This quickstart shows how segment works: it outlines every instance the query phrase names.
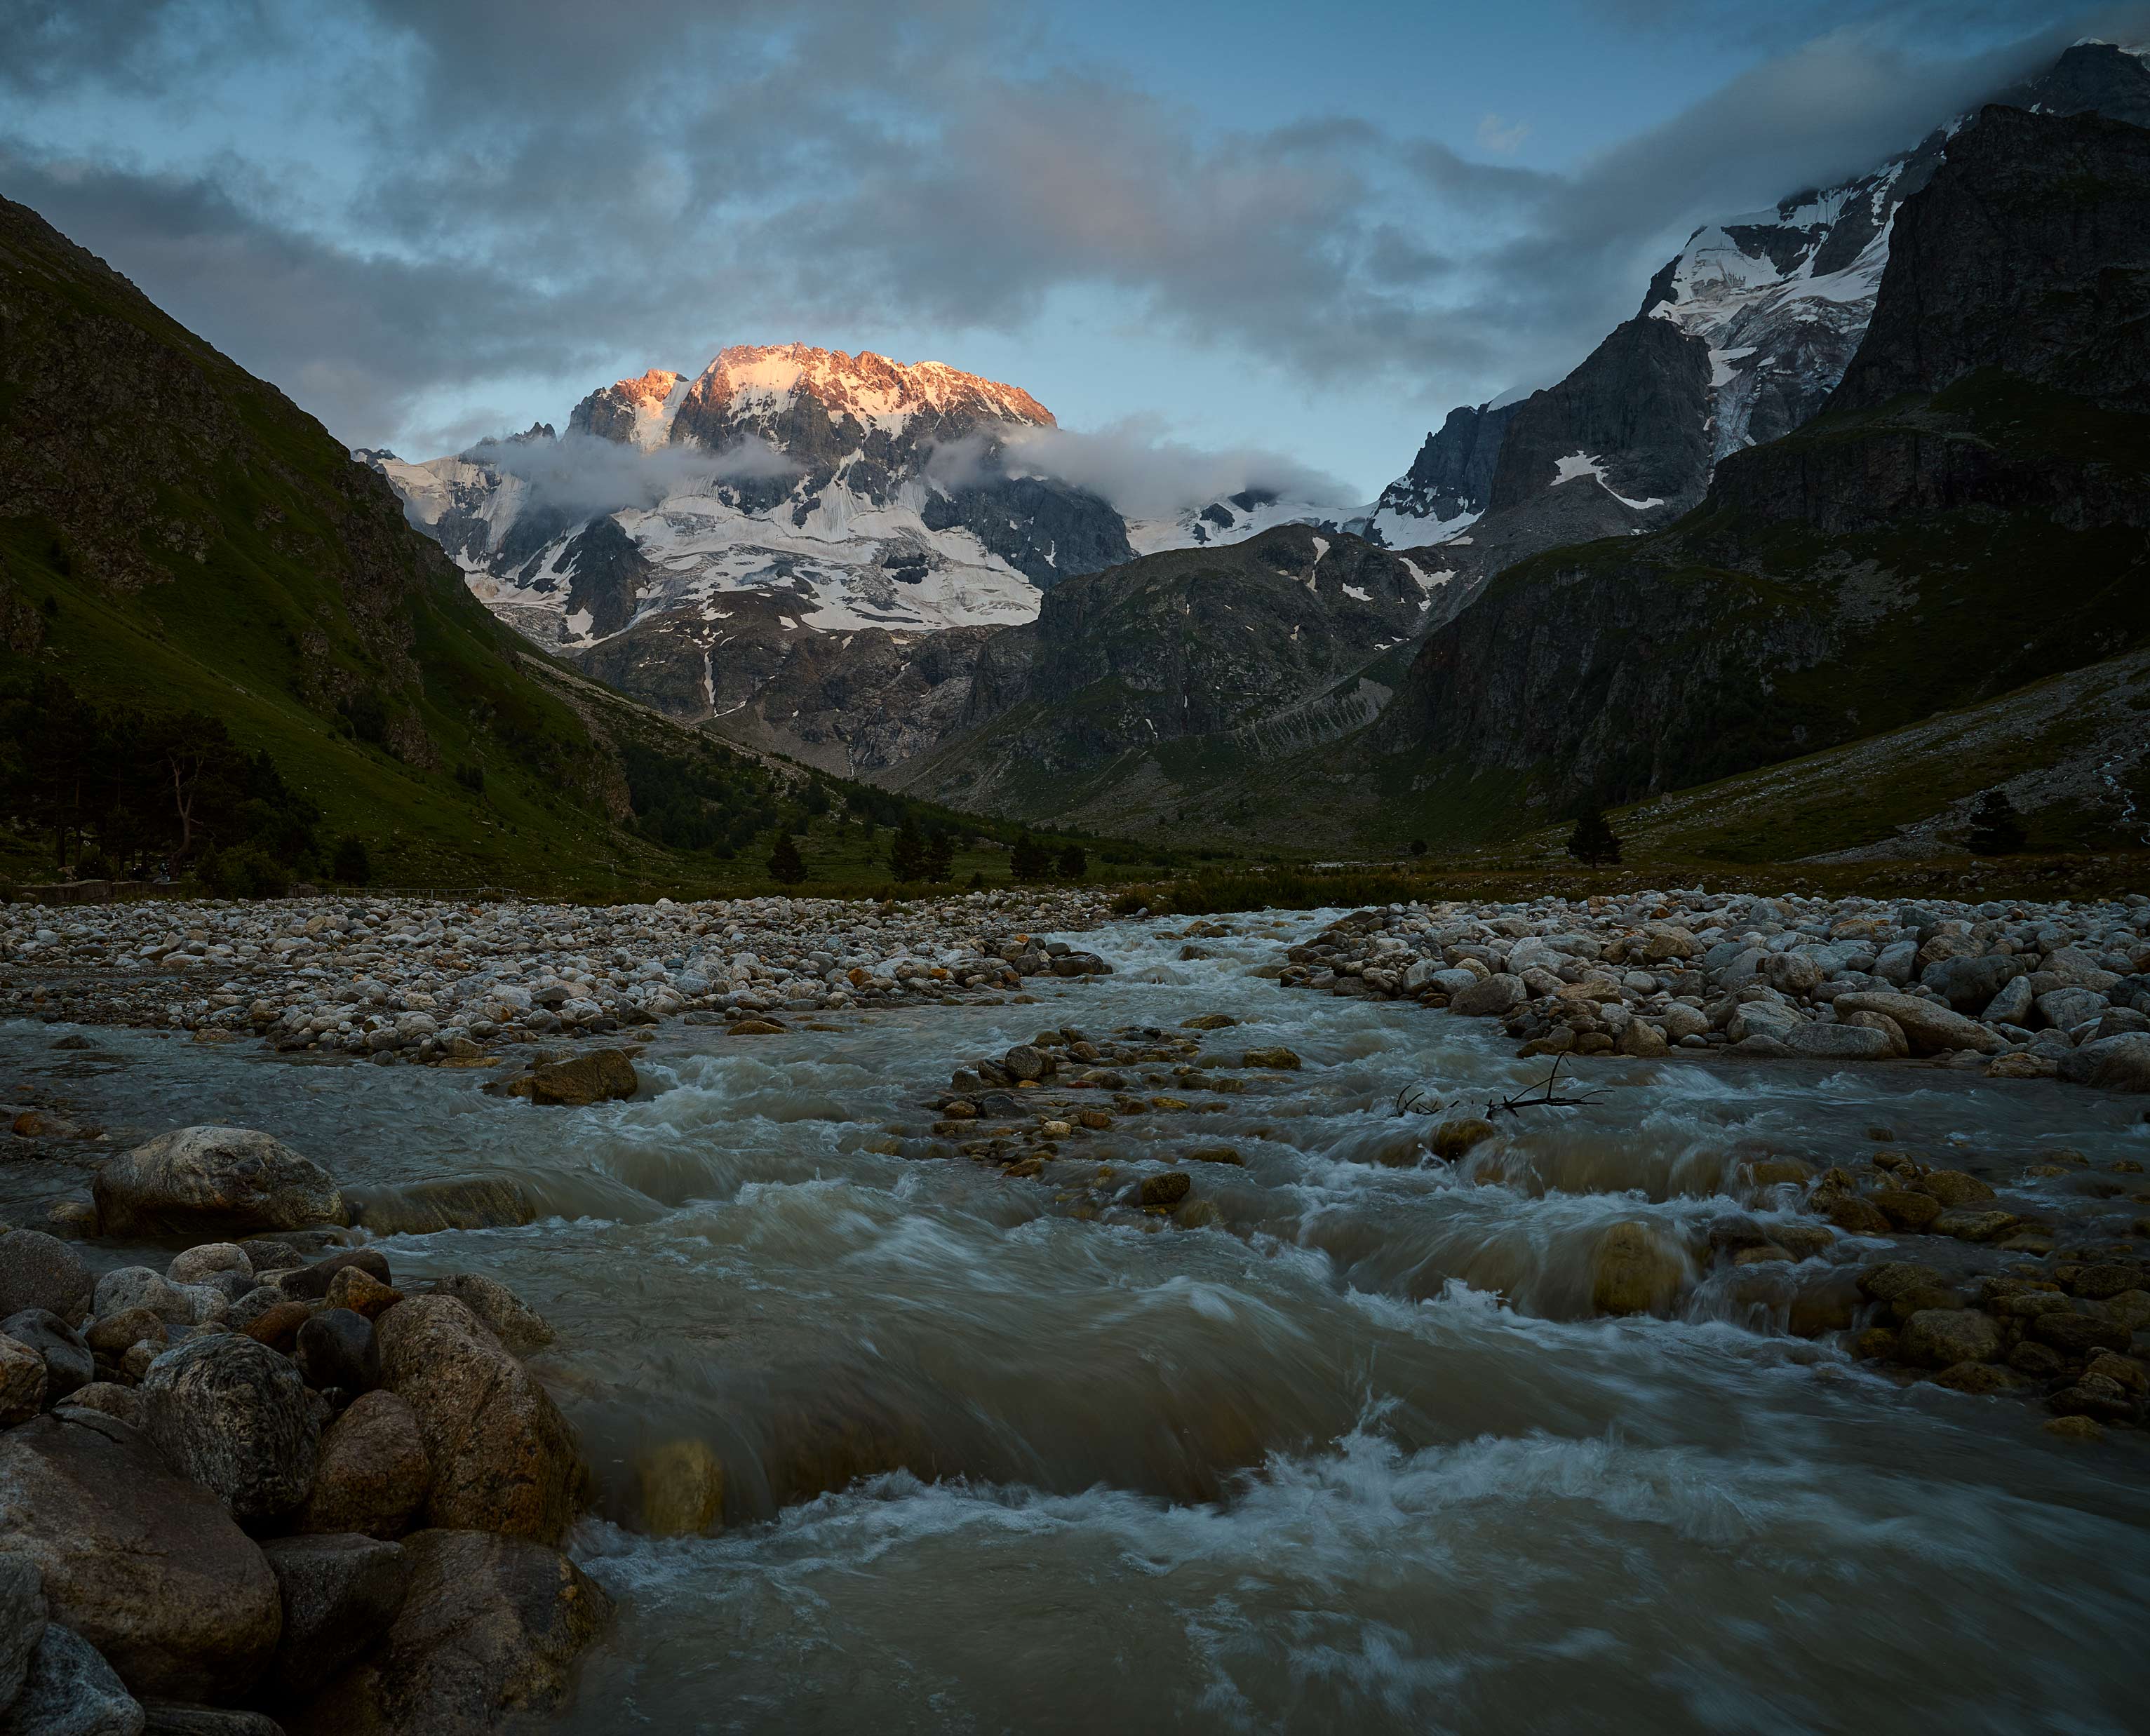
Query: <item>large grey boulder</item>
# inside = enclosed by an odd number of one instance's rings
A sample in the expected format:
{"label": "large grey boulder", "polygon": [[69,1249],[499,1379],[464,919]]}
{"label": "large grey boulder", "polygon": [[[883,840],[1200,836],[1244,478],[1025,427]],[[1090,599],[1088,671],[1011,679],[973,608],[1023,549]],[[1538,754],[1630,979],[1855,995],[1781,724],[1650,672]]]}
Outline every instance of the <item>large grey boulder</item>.
{"label": "large grey boulder", "polygon": [[405,1533],[423,1506],[432,1487],[432,1469],[413,1409],[392,1393],[376,1390],[356,1399],[331,1424],[322,1437],[319,1468],[306,1501],[295,1519],[295,1529],[305,1532],[352,1532],[391,1539]]}
{"label": "large grey boulder", "polygon": [[1806,1023],[1794,1027],[1784,1033],[1782,1039],[1794,1055],[1805,1058],[1831,1060],[1880,1060],[1890,1058],[1895,1050],[1891,1040],[1882,1030],[1835,1023]]}
{"label": "large grey boulder", "polygon": [[38,1564],[51,1621],[75,1631],[103,1655],[136,1696],[212,1701],[235,1699],[253,1686],[272,1656],[282,1621],[276,1582],[260,1551],[214,1494],[174,1474],[142,1433],[109,1416],[72,1408],[63,1416],[47,1415],[0,1436],[0,1549],[21,1550]]}
{"label": "large grey boulder", "polygon": [[44,1408],[48,1374],[43,1357],[33,1348],[12,1337],[0,1335],[0,1428],[12,1427],[34,1416]]}
{"label": "large grey boulder", "polygon": [[1838,997],[1834,1004],[1840,1017],[1860,1011],[1876,1012],[1892,1019],[1903,1032],[1914,1054],[1923,1055],[1949,1050],[1969,1049],[1990,1054],[2007,1047],[2005,1040],[1978,1022],[1936,1002],[1904,994],[1877,991],[1863,991]]}
{"label": "large grey boulder", "polygon": [[2058,1075],[2064,1080],[2112,1092],[2150,1093],[2150,1033],[2136,1032],[2093,1040],[2061,1057]]}
{"label": "large grey boulder", "polygon": [[55,1623],[44,1626],[19,1693],[0,1720],[0,1736],[142,1736],[145,1725],[144,1711],[105,1658],[83,1637]]}
{"label": "large grey boulder", "polygon": [[305,1500],[313,1481],[319,1457],[320,1422],[301,1375],[289,1359],[242,1334],[219,1333],[189,1340],[153,1360],[139,1386],[144,1431],[176,1471],[221,1497],[243,1522],[268,1519],[287,1511]]}
{"label": "large grey boulder", "polygon": [[85,1264],[66,1243],[38,1230],[18,1229],[0,1234],[0,1318],[32,1309],[53,1313],[71,1325],[78,1325],[91,1310],[94,1283]]}
{"label": "large grey boulder", "polygon": [[320,1694],[302,1728],[315,1736],[457,1736],[496,1730],[510,1714],[533,1715],[558,1709],[567,1696],[573,1658],[608,1621],[612,1606],[605,1593],[557,1550],[529,1540],[468,1531],[429,1530],[405,1540],[412,1572],[401,1612],[381,1645]]}
{"label": "large grey boulder", "polygon": [[45,1629],[48,1618],[40,1574],[34,1559],[21,1551],[0,1552],[0,1709],[12,1704],[21,1688],[33,1655]]}
{"label": "large grey boulder", "polygon": [[1974,1015],[1986,1008],[2006,983],[2027,974],[2026,962],[2011,954],[1942,958],[1926,966],[1920,977],[1924,986],[1941,995],[1955,1011]]}
{"label": "large grey boulder", "polygon": [[373,1647],[402,1609],[411,1577],[411,1560],[400,1545],[349,1532],[284,1537],[265,1543],[263,1552],[278,1582],[283,1602],[283,1628],[277,1654],[265,1686],[268,1696],[282,1700],[304,1702]]}
{"label": "large grey boulder", "polygon": [[430,1524],[457,1529],[481,1529],[556,1542],[570,1523],[586,1481],[586,1472],[570,1428],[542,1386],[461,1301],[443,1294],[410,1298],[384,1313],[377,1324],[384,1388],[404,1400],[414,1412],[434,1476],[427,1508]]}
{"label": "large grey boulder", "polygon": [[1522,1004],[1527,997],[1521,976],[1506,971],[1495,973],[1451,995],[1449,1011],[1465,1017],[1504,1017]]}
{"label": "large grey boulder", "polygon": [[2057,1030],[2068,1031],[2098,1017],[2107,1007],[2103,996],[2085,987],[2072,987],[2052,990],[2036,997],[2034,1005],[2042,1023]]}
{"label": "large grey boulder", "polygon": [[226,1127],[203,1126],[180,1129],[158,1137],[104,1164],[92,1184],[103,1233],[114,1236],[170,1234],[238,1237],[343,1222],[345,1214],[341,1194],[332,1178],[320,1167],[264,1132]]}
{"label": "large grey boulder", "polygon": [[459,1299],[486,1325],[510,1352],[521,1355],[553,1343],[555,1335],[548,1321],[518,1298],[508,1286],[495,1279],[477,1274],[450,1274],[436,1280],[435,1291]]}

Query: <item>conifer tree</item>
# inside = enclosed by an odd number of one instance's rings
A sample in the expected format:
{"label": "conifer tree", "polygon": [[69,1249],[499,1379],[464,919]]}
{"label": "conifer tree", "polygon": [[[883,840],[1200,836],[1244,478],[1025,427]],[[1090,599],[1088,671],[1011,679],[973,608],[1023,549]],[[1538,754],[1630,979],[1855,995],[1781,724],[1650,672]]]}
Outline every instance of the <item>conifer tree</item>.
{"label": "conifer tree", "polygon": [[2028,840],[2019,815],[2004,790],[1996,787],[1981,792],[1972,814],[1967,842],[1971,853],[1984,856],[1996,856],[2021,852]]}
{"label": "conifer tree", "polygon": [[1593,802],[1577,820],[1566,845],[1567,853],[1585,864],[1594,866],[1618,865],[1622,860],[1622,843],[1598,806]]}
{"label": "conifer tree", "polygon": [[1087,876],[1088,868],[1087,853],[1079,844],[1071,843],[1060,854],[1057,870],[1062,878],[1081,881]]}
{"label": "conifer tree", "polygon": [[799,884],[807,877],[807,867],[791,834],[779,829],[766,865],[769,875],[780,884],[788,886]]}
{"label": "conifer tree", "polygon": [[917,881],[926,877],[928,864],[926,845],[911,815],[906,814],[891,841],[888,859],[891,871],[896,881],[905,883]]}

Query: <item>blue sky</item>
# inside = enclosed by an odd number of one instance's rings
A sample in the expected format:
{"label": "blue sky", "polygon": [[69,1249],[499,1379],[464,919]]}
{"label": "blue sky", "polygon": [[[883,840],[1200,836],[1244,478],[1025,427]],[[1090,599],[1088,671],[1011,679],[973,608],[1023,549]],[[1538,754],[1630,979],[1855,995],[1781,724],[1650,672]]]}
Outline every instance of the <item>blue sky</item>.
{"label": "blue sky", "polygon": [[0,191],[31,204],[347,439],[423,456],[565,411],[589,387],[654,365],[694,369],[724,343],[790,341],[940,360],[1023,385],[1072,427],[1257,453],[1248,477],[1362,501],[1401,470],[1449,406],[1555,379],[1637,305],[1649,274],[1694,224],[1864,167],[2081,35],[2150,37],[2145,8],[1876,0],[1514,0],[1498,5],[1002,0],[0,0]]}

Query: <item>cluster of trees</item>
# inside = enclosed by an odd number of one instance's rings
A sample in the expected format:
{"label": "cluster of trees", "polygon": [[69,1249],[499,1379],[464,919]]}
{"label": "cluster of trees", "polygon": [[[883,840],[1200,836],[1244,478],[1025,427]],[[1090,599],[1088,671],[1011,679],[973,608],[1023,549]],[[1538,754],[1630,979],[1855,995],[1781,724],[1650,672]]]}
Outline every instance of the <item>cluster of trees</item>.
{"label": "cluster of trees", "polygon": [[621,748],[636,830],[651,840],[679,850],[708,850],[721,860],[730,860],[762,832],[780,822],[771,775],[757,765],[714,754],[694,760],[663,753],[630,741]]}
{"label": "cluster of trees", "polygon": [[1565,848],[1569,855],[1588,865],[1617,865],[1622,860],[1622,842],[1600,809],[1593,804],[1579,816]]}
{"label": "cluster of trees", "polygon": [[[317,877],[322,865],[319,808],[288,785],[268,753],[250,753],[232,740],[222,720],[200,713],[165,713],[88,700],[62,678],[49,675],[0,692],[0,806],[11,829],[48,840],[53,870],[86,879],[192,875],[224,896],[280,895],[295,878]],[[363,860],[364,847],[347,839],[336,857],[347,866]]]}
{"label": "cluster of trees", "polygon": [[1088,866],[1087,853],[1080,845],[1070,842],[1055,859],[1048,845],[1036,840],[1026,830],[1019,837],[1011,853],[1011,875],[1018,881],[1039,881],[1057,877],[1078,881],[1087,876]]}

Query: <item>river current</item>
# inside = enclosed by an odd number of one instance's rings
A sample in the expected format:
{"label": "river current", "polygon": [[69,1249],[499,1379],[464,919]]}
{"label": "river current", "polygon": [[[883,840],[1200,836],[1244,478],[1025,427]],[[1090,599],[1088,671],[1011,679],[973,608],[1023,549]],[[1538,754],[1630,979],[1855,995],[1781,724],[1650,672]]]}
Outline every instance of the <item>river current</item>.
{"label": "river current", "polygon": [[[465,1269],[497,1275],[550,1318],[559,1342],[532,1359],[593,1459],[599,1506],[568,1547],[622,1604],[618,1625],[588,1659],[561,1731],[2140,1731],[2150,1716],[2150,1454],[2132,1431],[2088,1446],[2044,1435],[2034,1405],[1898,1383],[1785,1326],[1784,1311],[1701,1274],[1673,1319],[1592,1317],[1591,1262],[1608,1225],[1630,1219],[1693,1233],[1720,1214],[1772,1211],[1736,1178],[1743,1157],[1852,1159],[1885,1127],[1899,1148],[2002,1180],[2050,1148],[2150,1161],[2142,1105],[2073,1088],[1908,1068],[1596,1060],[1580,1076],[1605,1093],[1587,1108],[1502,1117],[1501,1138],[1455,1164],[1416,1160],[1429,1119],[1397,1113],[1399,1090],[1418,1084],[1469,1113],[1544,1075],[1491,1022],[1285,989],[1249,973],[1335,914],[1239,918],[1194,961],[1151,924],[1068,936],[1112,961],[1113,977],[1033,982],[1037,1004],[881,1010],[758,1040],[670,1024],[637,1062],[650,1088],[637,1101],[561,1111],[483,1096],[472,1072],[289,1062],[143,1032],[92,1031],[105,1058],[68,1066],[63,1088],[118,1131],[220,1121],[266,1128],[321,1162],[360,1195],[440,1175],[512,1171],[552,1212],[527,1226],[386,1239],[399,1278]],[[1305,1067],[1088,1136],[1037,1180],[871,1148],[921,1150],[950,1072],[1054,1027],[1166,1028],[1212,1012],[1242,1021],[1208,1046],[1289,1045]],[[706,1440],[726,1466],[726,1526],[714,1537],[655,1541],[635,1531],[637,1455],[682,1436]],[[1196,1230],[1083,1204],[1101,1161],[1123,1178],[1222,1143],[1245,1163],[1186,1166],[1221,1221]],[[52,1070],[53,1027],[0,1028],[0,1065],[31,1079]],[[0,1211],[27,1211],[38,1178],[13,1171]]]}

